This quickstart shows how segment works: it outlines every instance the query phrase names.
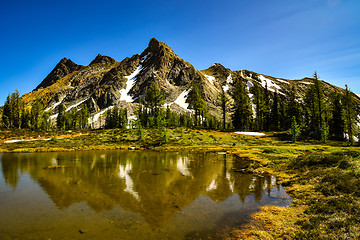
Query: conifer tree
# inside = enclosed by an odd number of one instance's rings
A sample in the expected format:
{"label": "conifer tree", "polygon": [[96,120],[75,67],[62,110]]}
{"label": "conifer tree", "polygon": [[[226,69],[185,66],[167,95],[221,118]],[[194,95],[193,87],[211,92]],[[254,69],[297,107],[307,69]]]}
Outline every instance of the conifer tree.
{"label": "conifer tree", "polygon": [[281,98],[280,96],[279,100],[280,98],[279,105],[279,126],[280,130],[285,130],[290,129],[286,127],[286,117],[287,119],[286,112],[286,105],[285,101],[287,100]]}
{"label": "conifer tree", "polygon": [[323,135],[322,131],[327,129],[327,124],[325,120],[323,97],[323,92],[320,81],[316,72],[315,72],[313,76],[313,84],[309,87],[305,97],[305,107],[306,111],[305,115],[306,121],[306,128],[309,134],[313,134],[313,138],[314,137],[318,139]]}
{"label": "conifer tree", "polygon": [[333,93],[331,99],[331,119],[329,125],[329,133],[331,138],[335,140],[343,140],[344,138],[344,131],[345,133],[344,127],[344,123],[343,108],[341,98],[343,97],[338,93]]}
{"label": "conifer tree", "polygon": [[13,124],[12,123],[12,114],[11,103],[10,94],[9,94],[4,104],[2,118],[3,123],[6,128],[11,128]]}
{"label": "conifer tree", "polygon": [[66,114],[65,109],[66,111],[64,104],[60,104],[58,108],[58,115],[56,121],[56,125],[59,130],[65,130],[66,126]]}
{"label": "conifer tree", "polygon": [[229,100],[229,99],[226,94],[226,93],[223,88],[221,88],[220,97],[220,102],[222,113],[223,128],[225,131],[226,127],[226,115],[227,107]]}
{"label": "conifer tree", "polygon": [[12,95],[11,93],[12,107],[12,112],[13,124],[14,128],[20,128],[21,126],[21,114],[20,116],[21,110],[22,102],[20,98],[19,92],[16,90]]}
{"label": "conifer tree", "polygon": [[356,117],[356,111],[353,100],[351,95],[351,91],[348,89],[347,85],[345,85],[346,87],[344,97],[344,101],[343,99],[344,105],[344,116],[345,130],[347,134],[348,140],[351,144],[353,143],[354,129],[354,125]]}
{"label": "conifer tree", "polygon": [[127,110],[126,108],[122,109],[122,108],[120,109],[119,118],[120,123],[119,127],[124,129],[127,128],[128,123]]}
{"label": "conifer tree", "polygon": [[296,89],[294,85],[293,85],[290,92],[285,108],[285,113],[283,117],[285,118],[285,129],[290,129],[292,124],[293,117],[295,117],[297,124],[299,124],[301,127],[301,112],[302,114],[301,104],[297,101],[296,96]]}
{"label": "conifer tree", "polygon": [[152,84],[147,91],[145,98],[145,105],[148,109],[150,114],[149,115],[149,123],[150,127],[152,127],[157,126],[162,124],[163,120],[162,118],[163,116],[162,112],[160,110],[164,104],[164,100],[163,102],[164,96],[162,92],[161,92],[156,84]]}
{"label": "conifer tree", "polygon": [[43,111],[41,114],[39,122],[39,129],[45,130],[49,130],[50,128],[50,122],[49,120],[51,113],[47,111]]}
{"label": "conifer tree", "polygon": [[90,115],[90,113],[86,104],[82,104],[80,112],[81,117],[80,120],[80,128],[83,129],[87,128],[88,127],[88,123]]}
{"label": "conifer tree", "polygon": [[3,123],[6,128],[20,128],[21,126],[21,114],[23,105],[18,91],[17,90],[13,93],[9,94],[4,104],[3,112],[2,117]]}
{"label": "conifer tree", "polygon": [[237,81],[236,81],[232,95],[234,102],[232,118],[233,125],[235,129],[244,130],[248,130],[250,127],[252,112],[250,101],[246,86],[245,85],[245,79],[241,78]]}
{"label": "conifer tree", "polygon": [[43,113],[44,109],[43,105],[42,104],[38,98],[32,105],[31,107],[30,116],[30,127],[33,129],[39,129],[40,127],[41,117]]}
{"label": "conifer tree", "polygon": [[294,143],[296,142],[298,137],[300,134],[301,129],[299,125],[298,125],[296,121],[296,117],[294,115],[292,118],[291,130],[290,128],[291,131],[292,139]]}
{"label": "conifer tree", "polygon": [[270,115],[270,120],[271,130],[273,130],[277,131],[279,128],[279,102],[277,90],[274,94],[274,96],[271,110]]}
{"label": "conifer tree", "polygon": [[189,103],[189,107],[194,110],[195,114],[195,124],[197,127],[201,123],[201,119],[202,119],[207,110],[207,108],[204,100],[199,89],[198,85],[195,83],[194,82],[191,86],[191,89],[188,95],[187,102]]}
{"label": "conifer tree", "polygon": [[261,106],[261,110],[263,113],[263,126],[261,130],[269,131],[270,127],[271,118],[270,101],[270,96],[267,84],[267,81],[266,84],[265,88],[262,88],[263,94],[263,101]]}
{"label": "conifer tree", "polygon": [[24,106],[21,114],[21,128],[26,129],[30,128],[30,114],[29,110],[27,110]]}

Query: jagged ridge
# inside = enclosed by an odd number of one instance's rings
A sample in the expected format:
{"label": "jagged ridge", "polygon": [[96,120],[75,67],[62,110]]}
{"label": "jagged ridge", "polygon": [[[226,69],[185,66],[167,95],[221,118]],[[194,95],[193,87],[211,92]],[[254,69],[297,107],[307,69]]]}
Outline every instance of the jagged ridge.
{"label": "jagged ridge", "polygon": [[[218,102],[219,94],[223,88],[231,99],[231,92],[234,82],[245,79],[250,89],[256,81],[263,87],[267,87],[269,91],[273,92],[277,91],[284,101],[294,84],[297,88],[299,97],[303,97],[307,88],[311,83],[311,79],[307,78],[300,80],[291,80],[276,78],[246,70],[233,71],[217,63],[207,69],[200,71],[196,70],[191,64],[185,61],[173,52],[169,46],[152,37],[147,47],[140,55],[136,54],[119,62],[110,57],[99,55],[87,66],[77,65],[69,59],[63,58],[40,84],[31,92],[22,97],[28,103],[36,99],[41,99],[46,106],[47,110],[56,114],[58,105],[62,103],[69,109],[77,106],[81,103],[86,103],[92,114],[102,112],[109,107],[116,105],[128,108],[130,115],[137,105],[142,102],[150,85],[156,83],[165,95],[165,103],[176,111],[188,111],[186,103],[186,95],[192,83],[197,83],[208,106],[210,114],[220,117],[220,110]],[[342,91],[344,90],[327,83],[323,82],[325,91]]]}

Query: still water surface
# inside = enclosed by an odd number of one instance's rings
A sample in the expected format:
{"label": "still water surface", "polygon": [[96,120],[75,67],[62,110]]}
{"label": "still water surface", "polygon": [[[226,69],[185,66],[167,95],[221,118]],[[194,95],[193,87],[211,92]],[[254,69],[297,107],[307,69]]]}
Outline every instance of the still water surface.
{"label": "still water surface", "polygon": [[267,205],[287,206],[292,202],[282,187],[276,184],[276,178],[271,176],[258,176],[239,172],[246,164],[245,160],[236,156],[201,152],[109,151],[86,151],[88,152],[0,154],[0,239],[216,239],[221,237],[222,233],[249,221],[249,215],[257,211],[260,206]]}

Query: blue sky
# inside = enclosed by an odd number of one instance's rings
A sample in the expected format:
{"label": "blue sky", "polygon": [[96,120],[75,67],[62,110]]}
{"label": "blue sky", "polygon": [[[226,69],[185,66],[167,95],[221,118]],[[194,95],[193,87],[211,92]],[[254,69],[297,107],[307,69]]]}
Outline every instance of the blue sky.
{"label": "blue sky", "polygon": [[217,62],[233,70],[245,69],[280,78],[298,79],[312,75],[316,69],[320,78],[341,87],[347,84],[354,93],[360,93],[360,0],[261,0],[245,1],[241,0],[203,1],[190,0],[174,1],[170,0],[136,1],[70,1],[66,0],[58,1],[21,1],[0,0],[0,84],[0,104],[2,105],[9,93],[18,89],[21,95],[34,89],[63,57],[71,58],[76,64],[88,65],[98,53],[110,56],[119,61],[134,54],[142,52],[147,46],[149,40],[153,37],[168,44],[180,57],[194,65],[199,70],[207,68]]}

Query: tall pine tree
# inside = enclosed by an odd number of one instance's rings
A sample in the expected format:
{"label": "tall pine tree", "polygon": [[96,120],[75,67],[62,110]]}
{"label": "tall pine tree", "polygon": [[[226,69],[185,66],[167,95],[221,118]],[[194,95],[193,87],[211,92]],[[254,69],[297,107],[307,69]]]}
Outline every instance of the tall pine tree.
{"label": "tall pine tree", "polygon": [[189,104],[189,108],[193,109],[195,113],[195,121],[194,121],[196,126],[199,126],[201,122],[201,120],[207,111],[207,108],[204,100],[202,96],[199,88],[197,84],[195,83],[194,82],[191,86],[191,89],[188,95],[187,101]]}
{"label": "tall pine tree", "polygon": [[352,144],[353,143],[354,131],[354,127],[356,116],[356,111],[353,100],[351,92],[348,88],[347,85],[345,85],[346,87],[343,101],[344,103],[344,107],[343,105],[344,110],[344,114],[345,130],[347,134],[348,141]]}
{"label": "tall pine tree", "polygon": [[235,80],[235,84],[232,95],[234,102],[232,118],[233,125],[235,129],[244,130],[248,130],[250,127],[252,115],[252,110],[250,100],[247,89],[245,83],[246,79],[241,78],[236,81]]}
{"label": "tall pine tree", "polygon": [[145,105],[148,109],[149,113],[150,127],[158,126],[162,124],[163,120],[162,118],[164,117],[161,111],[162,108],[164,104],[164,100],[163,102],[164,97],[163,93],[158,88],[157,84],[152,84],[148,89],[145,98]]}
{"label": "tall pine tree", "polygon": [[226,128],[226,113],[228,105],[229,99],[226,94],[225,90],[222,87],[221,90],[219,97],[220,97],[220,104],[222,112],[223,129],[225,130]]}
{"label": "tall pine tree", "polygon": [[323,100],[324,96],[322,88],[321,83],[316,72],[315,72],[313,76],[313,81],[311,86],[309,87],[305,97],[305,105],[306,113],[305,111],[306,127],[306,132],[316,139],[320,139],[324,134],[324,130],[328,129],[326,120],[325,122],[324,104]]}

